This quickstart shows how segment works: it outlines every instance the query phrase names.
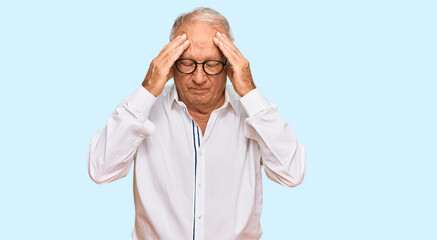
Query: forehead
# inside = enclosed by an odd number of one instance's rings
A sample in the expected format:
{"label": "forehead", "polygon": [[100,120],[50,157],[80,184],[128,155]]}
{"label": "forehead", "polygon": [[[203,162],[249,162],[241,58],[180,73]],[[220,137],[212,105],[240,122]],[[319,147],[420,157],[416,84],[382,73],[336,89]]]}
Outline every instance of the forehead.
{"label": "forehead", "polygon": [[191,22],[185,23],[180,26],[176,32],[176,35],[180,35],[185,33],[190,41],[190,45],[188,49],[182,54],[181,58],[191,58],[197,61],[202,61],[210,59],[214,59],[218,60],[223,57],[223,56],[219,49],[214,45],[213,39],[217,31],[223,31],[220,29],[215,27],[207,22],[200,21]]}

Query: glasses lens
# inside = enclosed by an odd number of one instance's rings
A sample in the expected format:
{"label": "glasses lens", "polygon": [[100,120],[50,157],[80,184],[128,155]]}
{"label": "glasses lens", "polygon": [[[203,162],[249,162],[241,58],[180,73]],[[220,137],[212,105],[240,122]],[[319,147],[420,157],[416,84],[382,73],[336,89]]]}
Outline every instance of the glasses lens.
{"label": "glasses lens", "polygon": [[180,72],[188,74],[193,72],[195,70],[196,64],[191,60],[183,59],[176,61],[176,66],[177,68]]}
{"label": "glasses lens", "polygon": [[206,73],[212,75],[216,75],[220,73],[223,70],[224,66],[221,62],[214,60],[208,60],[210,61],[206,61],[204,65],[204,69]]}

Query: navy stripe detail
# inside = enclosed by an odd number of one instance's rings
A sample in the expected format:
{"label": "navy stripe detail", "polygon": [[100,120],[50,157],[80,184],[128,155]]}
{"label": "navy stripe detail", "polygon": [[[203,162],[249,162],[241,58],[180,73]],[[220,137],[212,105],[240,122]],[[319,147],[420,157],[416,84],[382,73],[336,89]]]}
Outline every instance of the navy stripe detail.
{"label": "navy stripe detail", "polygon": [[200,146],[200,141],[199,132],[199,128],[197,125],[197,129],[198,143],[199,148]]}
{"label": "navy stripe detail", "polygon": [[195,138],[194,121],[193,119],[192,121],[193,138],[193,142],[195,154],[195,174],[194,191],[194,210],[193,227],[193,240],[195,239],[195,226],[196,208],[196,184],[197,178],[196,180],[197,172],[197,151]]}

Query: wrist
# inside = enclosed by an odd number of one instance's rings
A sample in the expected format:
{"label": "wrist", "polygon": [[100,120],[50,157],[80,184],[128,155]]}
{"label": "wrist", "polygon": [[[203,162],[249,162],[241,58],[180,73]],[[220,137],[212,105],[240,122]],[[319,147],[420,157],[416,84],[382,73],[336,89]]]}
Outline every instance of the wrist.
{"label": "wrist", "polygon": [[237,94],[241,97],[245,96],[247,94],[253,90],[257,88],[256,87],[253,82],[247,86],[240,88],[237,92]]}
{"label": "wrist", "polygon": [[142,84],[143,88],[144,88],[150,93],[154,96],[156,97],[159,96],[162,91],[162,88],[161,90],[155,87],[147,81],[144,81]]}

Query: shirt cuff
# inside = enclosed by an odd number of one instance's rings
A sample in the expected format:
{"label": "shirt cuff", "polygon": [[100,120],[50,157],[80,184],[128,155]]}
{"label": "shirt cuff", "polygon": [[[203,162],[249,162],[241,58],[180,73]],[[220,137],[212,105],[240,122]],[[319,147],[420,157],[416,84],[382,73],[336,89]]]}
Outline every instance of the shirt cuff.
{"label": "shirt cuff", "polygon": [[272,105],[263,95],[262,95],[258,89],[254,89],[242,97],[240,99],[240,103],[241,102],[249,117],[253,116],[258,113],[268,108],[275,108],[273,103]]}
{"label": "shirt cuff", "polygon": [[148,117],[149,114],[152,107],[155,103],[157,99],[157,98],[144,88],[145,87],[140,86],[133,94],[129,96],[127,100],[124,104],[124,108],[141,121]]}

